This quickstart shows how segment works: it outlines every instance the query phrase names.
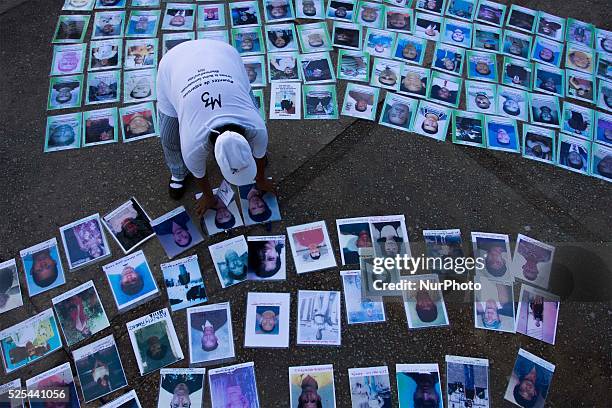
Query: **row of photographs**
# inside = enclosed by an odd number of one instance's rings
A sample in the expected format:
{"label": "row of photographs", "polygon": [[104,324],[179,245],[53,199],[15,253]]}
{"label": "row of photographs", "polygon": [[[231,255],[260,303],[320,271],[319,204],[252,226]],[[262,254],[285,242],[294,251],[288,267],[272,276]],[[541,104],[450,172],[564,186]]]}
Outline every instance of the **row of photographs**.
{"label": "row of photographs", "polygon": [[[467,406],[484,408],[490,406],[489,359],[450,355],[446,355],[446,394],[447,406]],[[545,404],[555,369],[555,365],[525,350],[520,347],[504,393],[504,399],[518,406],[542,408]],[[208,370],[208,381],[212,408],[223,408],[233,406],[260,408],[254,362],[248,362],[219,368]],[[423,407],[445,408],[438,363],[419,363],[415,364],[396,364],[397,399],[401,408]],[[289,408],[307,407],[309,403],[321,407],[336,407],[336,396],[333,364],[288,367],[289,391]],[[203,404],[206,368],[161,368],[158,408],[174,406],[178,403],[194,408],[201,408]],[[387,366],[348,368],[348,374],[351,404],[353,408],[377,406],[386,407],[392,405],[392,389]],[[68,406],[72,408],[80,407],[70,363],[65,363],[26,381],[27,390],[35,391],[58,387],[68,391]],[[137,394],[132,390],[101,408],[142,408]],[[0,386],[0,397],[8,395],[9,390],[21,390],[21,379]],[[77,372],[83,388],[83,381],[77,361]],[[23,403],[17,401],[11,408],[23,407]]]}

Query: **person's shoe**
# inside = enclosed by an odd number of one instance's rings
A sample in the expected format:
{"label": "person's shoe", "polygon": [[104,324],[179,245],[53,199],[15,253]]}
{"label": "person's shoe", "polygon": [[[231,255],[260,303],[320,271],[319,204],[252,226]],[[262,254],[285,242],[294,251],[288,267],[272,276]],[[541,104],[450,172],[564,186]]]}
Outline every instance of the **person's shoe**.
{"label": "person's shoe", "polygon": [[185,187],[187,179],[187,176],[186,178],[180,181],[176,180],[172,178],[170,179],[168,189],[170,198],[174,200],[178,200],[182,198],[185,192]]}

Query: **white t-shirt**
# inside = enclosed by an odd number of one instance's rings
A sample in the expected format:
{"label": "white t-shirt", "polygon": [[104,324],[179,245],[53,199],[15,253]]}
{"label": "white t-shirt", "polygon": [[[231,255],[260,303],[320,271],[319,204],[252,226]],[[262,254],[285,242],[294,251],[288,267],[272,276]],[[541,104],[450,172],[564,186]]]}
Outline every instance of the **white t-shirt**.
{"label": "white t-shirt", "polygon": [[215,151],[209,140],[210,130],[228,124],[238,124],[246,129],[245,139],[249,142],[255,158],[262,158],[266,153],[268,138],[265,124],[252,100],[250,83],[240,55],[231,45],[220,41],[203,39],[181,43],[166,53],[159,64],[157,84],[158,110],[166,115],[178,118],[179,124],[181,151],[186,166],[195,177],[202,178],[206,171],[206,160],[210,151]]}

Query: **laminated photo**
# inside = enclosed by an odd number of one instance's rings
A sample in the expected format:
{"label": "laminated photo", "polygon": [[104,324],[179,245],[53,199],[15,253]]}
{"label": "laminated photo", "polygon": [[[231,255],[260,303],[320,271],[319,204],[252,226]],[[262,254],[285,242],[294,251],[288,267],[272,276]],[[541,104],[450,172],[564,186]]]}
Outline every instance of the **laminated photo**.
{"label": "laminated photo", "polygon": [[84,399],[86,403],[107,395],[128,385],[118,350],[113,335],[110,335],[73,351],[72,354]]}
{"label": "laminated photo", "polygon": [[526,32],[531,34],[535,31],[536,16],[539,15],[537,11],[516,5],[517,4],[512,4],[509,10],[508,17],[506,24],[506,27],[512,28],[517,30]]}
{"label": "laminated photo", "polygon": [[205,303],[208,299],[206,292],[206,286],[198,262],[197,254],[168,263],[159,264],[163,275],[170,307],[173,312],[197,305],[201,303]]}
{"label": "laminated photo", "polygon": [[593,139],[594,110],[568,102],[563,102],[563,111],[561,128],[561,132],[577,137],[580,137],[589,140]]}
{"label": "laminated photo", "polygon": [[157,35],[160,17],[161,13],[160,10],[132,10],[127,21],[126,36],[127,38],[146,37],[156,37]]}
{"label": "laminated photo", "polygon": [[31,297],[64,284],[65,278],[56,238],[53,238],[49,240],[20,251],[20,255],[26,277],[26,281],[29,295]]}
{"label": "laminated photo", "polygon": [[545,37],[554,41],[563,42],[564,38],[566,20],[563,18],[540,11],[539,10],[537,19],[536,34],[539,36]]}
{"label": "laminated photo", "polygon": [[521,287],[516,320],[515,328],[517,332],[544,342],[554,345],[555,341],[560,301],[559,297],[551,293],[523,284]]}
{"label": "laminated photo", "polygon": [[471,238],[474,258],[483,258],[482,268],[477,262],[475,269],[476,275],[481,275],[491,279],[512,282],[514,279],[511,268],[511,255],[508,235],[491,233],[477,232],[471,232]]}
{"label": "laminated photo", "polygon": [[333,85],[304,85],[303,90],[304,119],[337,119],[339,114],[338,109],[338,104],[336,86],[332,84]]}
{"label": "laminated photo", "polygon": [[359,269],[361,280],[362,299],[369,298],[380,298],[384,296],[401,296],[401,291],[384,288],[381,285],[385,283],[399,282],[400,277],[398,268],[385,268],[381,271],[374,272],[374,264],[375,254],[373,248],[364,247],[359,250]]}
{"label": "laminated photo", "polygon": [[448,0],[448,3],[445,16],[449,17],[448,16],[469,21],[473,21],[474,15],[477,0]]}
{"label": "laminated photo", "polygon": [[85,94],[85,104],[91,105],[96,104],[116,103],[120,101],[121,81],[121,70],[114,70],[112,71],[102,71],[90,72],[87,77],[87,88]]}
{"label": "laminated photo", "polygon": [[518,352],[517,358],[505,392],[504,399],[520,407],[527,406],[537,408],[543,408],[545,403],[555,368],[555,365],[520,348]]}
{"label": "laminated photo", "polygon": [[79,11],[83,10],[85,11],[89,11],[93,10],[96,0],[65,0],[62,9],[64,11]]}
{"label": "laminated photo", "polygon": [[102,267],[112,291],[115,303],[119,312],[126,311],[151,299],[159,294],[156,282],[142,250],[117,260]]}
{"label": "laminated photo", "polygon": [[211,408],[223,408],[242,405],[243,407],[256,408],[260,408],[259,400],[258,398],[254,364],[253,362],[238,364],[209,370],[208,374],[211,400]]}
{"label": "laminated photo", "polygon": [[402,63],[398,61],[375,57],[373,61],[372,66],[372,73],[370,81],[370,85],[381,88],[395,91],[399,91],[399,87]]}
{"label": "laminated photo", "polygon": [[124,103],[128,103],[149,101],[157,99],[156,92],[156,82],[157,70],[154,68],[132,71],[125,71],[123,77],[124,82],[123,95]]}
{"label": "laminated photo", "polygon": [[225,10],[225,4],[221,3],[217,3],[213,4],[206,4],[197,6],[197,29],[206,29],[216,27],[226,27]]}
{"label": "laminated photo", "polygon": [[289,348],[289,327],[290,297],[290,293],[269,293],[249,292],[247,299],[245,329],[245,338],[244,347],[249,348]]}
{"label": "laminated photo", "polygon": [[608,146],[612,146],[612,114],[605,113],[600,111],[595,111],[595,121],[596,127],[594,136],[594,140],[599,143],[601,143]]}
{"label": "laminated photo", "polygon": [[567,69],[565,70],[566,82],[565,97],[580,100],[591,104],[595,102],[595,79],[592,74],[588,74],[581,72]]}
{"label": "laminated photo", "polygon": [[131,390],[121,396],[100,407],[102,408],[141,408],[141,404],[135,391]]}
{"label": "laminated photo", "polygon": [[341,296],[339,291],[321,291],[299,290],[298,293],[297,345],[341,345],[341,312],[340,308]]}
{"label": "laminated photo", "polygon": [[126,16],[126,12],[122,10],[123,11],[114,11],[96,12],[94,19],[93,30],[91,36],[91,40],[109,38],[122,38],[124,35],[124,23]]}
{"label": "laminated photo", "polygon": [[252,89],[252,94],[254,98],[254,102],[257,108],[262,119],[265,121],[266,117],[265,107],[265,103],[263,91],[262,89]]}
{"label": "laminated photo", "polygon": [[[423,13],[416,11],[415,16],[414,35],[421,38],[434,41],[439,41],[441,29],[443,19],[439,16]],[[427,3],[434,3],[438,4],[444,0],[423,0],[423,2],[427,1]],[[418,9],[418,4],[420,0],[417,0],[417,11]]]}
{"label": "laminated photo", "polygon": [[83,218],[60,228],[60,232],[68,262],[69,267],[71,270],[92,264],[108,257],[112,254],[101,225],[100,216],[96,214]]}
{"label": "laminated photo", "polygon": [[241,235],[209,246],[209,250],[222,288],[226,288],[233,285],[246,281],[248,268],[248,247],[244,236]]}
{"label": "laminated photo", "polygon": [[324,20],[326,11],[325,8],[324,0],[295,0],[295,10],[297,18],[305,19],[309,19]]}
{"label": "laminated photo", "polygon": [[[413,4],[413,0],[384,0],[383,3],[389,4],[393,4],[398,7],[404,7],[410,9],[411,9]],[[388,4],[387,7],[389,7]]]}
{"label": "laminated photo", "polygon": [[431,285],[435,285],[439,284],[439,279],[437,274],[428,274],[426,275],[420,275],[406,276],[401,278],[402,280],[414,282],[415,290],[405,290],[402,294],[404,306],[408,324],[410,329],[431,327],[448,326],[449,321],[442,291],[438,289],[428,289],[423,287],[425,281]]}
{"label": "laminated photo", "polygon": [[156,219],[151,221],[151,225],[167,255],[171,259],[203,241],[203,237],[193,221],[183,206],[181,206],[173,210]]}
{"label": "laminated photo", "polygon": [[368,27],[364,40],[363,47],[363,51],[368,52],[371,56],[375,57],[392,58],[392,52],[395,42],[397,34],[386,30],[376,29]]}
{"label": "laminated photo", "polygon": [[610,54],[612,53],[612,31],[601,29],[603,28],[595,28],[595,48],[597,52],[605,53]]}
{"label": "laminated photo", "polygon": [[301,79],[301,71],[298,66],[298,57],[299,55],[297,51],[292,52],[272,53],[267,54],[269,79],[270,82],[299,82]]}
{"label": "laminated photo", "polygon": [[462,246],[461,230],[457,229],[448,229],[444,230],[423,230],[423,234],[425,243],[425,252],[428,257],[441,261],[433,263],[432,272],[443,274],[452,270],[457,273],[459,272],[453,268],[453,259],[465,257]]}
{"label": "laminated photo", "polygon": [[387,407],[391,406],[391,388],[387,366],[380,366],[378,367],[356,368],[350,368],[348,371],[352,405],[353,408],[358,408],[366,406],[372,406]]}
{"label": "laminated photo", "polygon": [[422,100],[419,104],[413,126],[413,130],[415,133],[442,141],[446,140],[446,137],[450,122],[451,116],[451,109],[431,102]]}
{"label": "laminated photo", "polygon": [[480,358],[445,355],[447,373],[446,377],[447,381],[446,387],[447,395],[447,406],[451,407],[460,406],[467,406],[487,408],[490,406],[489,371],[489,360]]}
{"label": "laminated photo", "polygon": [[438,363],[423,363],[419,364],[396,364],[396,375],[399,406],[402,408],[416,408],[420,407],[443,408],[444,407]]}
{"label": "laminated photo", "polygon": [[144,68],[153,68],[157,66],[158,46],[158,38],[147,38],[145,39],[134,39],[126,41],[124,67],[125,70],[139,69]]}
{"label": "laminated photo", "polygon": [[[215,206],[207,210],[201,219],[200,224],[203,230],[210,236],[244,225],[232,189],[232,198],[227,206],[219,197],[222,186],[217,189],[213,189],[213,193],[216,198]],[[196,194],[196,199],[200,199],[201,193]]]}
{"label": "laminated photo", "polygon": [[227,30],[223,29],[223,30],[197,31],[197,39],[211,39],[223,42],[230,44],[230,38]]}
{"label": "laminated photo", "polygon": [[251,236],[247,237],[248,256],[248,271],[247,280],[286,280],[286,250],[285,235],[279,236]]}
{"label": "laminated photo", "polygon": [[263,7],[265,19],[266,23],[271,23],[292,20],[295,18],[295,13],[293,7],[293,2],[289,0],[263,0]]}
{"label": "laminated photo", "polygon": [[505,15],[507,6],[500,4],[496,2],[485,0],[480,0],[478,4],[476,11],[475,18],[474,16],[475,21],[481,22],[493,25],[498,27],[502,26],[505,20]]}
{"label": "laminated photo", "polygon": [[110,39],[104,40],[91,41],[90,45],[89,64],[88,71],[95,71],[121,68],[122,62],[122,51],[123,43],[122,39]]}
{"label": "laminated photo", "polygon": [[560,128],[560,118],[561,114],[558,96],[546,95],[530,94],[530,113],[531,123],[535,125],[539,125],[547,127]]}
{"label": "laminated photo", "polygon": [[230,306],[228,302],[202,306],[198,306],[187,309],[187,321],[189,345],[190,365],[201,363],[210,364],[234,358],[235,355]]}
{"label": "laminated photo", "polygon": [[555,95],[562,97],[564,96],[565,84],[565,76],[563,70],[555,67],[543,65],[539,63],[535,63],[534,67],[535,71],[533,87],[534,90],[540,92]]}
{"label": "laminated photo", "polygon": [[114,9],[125,8],[126,6],[127,0],[97,0],[95,7],[97,9]]}
{"label": "laminated photo", "polygon": [[487,149],[498,150],[513,153],[520,153],[521,149],[517,127],[517,123],[515,119],[499,117],[485,116]]}
{"label": "laminated photo", "polygon": [[266,48],[268,52],[298,51],[298,41],[294,23],[288,23],[284,24],[265,25]]}
{"label": "laminated photo", "polygon": [[23,402],[24,398],[9,398],[15,396],[10,394],[12,390],[17,392],[22,389],[21,378],[17,378],[13,380],[4,384],[0,384],[0,400],[4,405],[5,408],[24,408]]}
{"label": "laminated photo", "polygon": [[117,107],[109,108],[83,112],[83,135],[82,146],[84,147],[112,143],[116,143],[119,137],[118,120],[118,116]]}
{"label": "laminated photo", "polygon": [[347,321],[349,325],[354,324],[359,324],[385,322],[386,318],[384,304],[381,297],[375,298],[362,297],[362,293],[361,274],[359,270],[352,270],[350,271],[340,271],[342,279],[346,311]]}
{"label": "laminated photo", "polygon": [[51,68],[50,75],[62,75],[79,74],[83,73],[85,62],[86,44],[82,43],[80,44],[58,45],[53,45],[53,58]]}
{"label": "laminated photo", "polygon": [[567,135],[563,133],[559,135],[558,142],[558,166],[568,170],[584,174],[588,174],[590,168],[591,142],[582,139]]}
{"label": "laminated photo", "polygon": [[110,213],[102,217],[102,221],[124,253],[128,253],[155,235],[150,223],[150,218],[135,198],[132,198]]}
{"label": "laminated photo", "polygon": [[23,302],[17,267],[15,259],[13,259],[0,263],[0,314],[7,312],[23,305]]}
{"label": "laminated photo", "polygon": [[44,152],[50,152],[78,148],[80,147],[81,140],[82,118],[82,113],[75,113],[53,116],[48,116],[47,119],[45,138]]}
{"label": "laminated photo", "polygon": [[205,386],[205,378],[206,368],[165,368],[160,370],[160,382],[157,408],[179,407],[202,408]]}
{"label": "laminated photo", "polygon": [[71,76],[50,77],[49,98],[48,96],[47,110],[51,110],[81,107],[83,87],[83,75],[69,75]]}
{"label": "laminated photo", "polygon": [[52,41],[53,44],[61,43],[65,44],[72,43],[83,43],[90,19],[90,15],[60,15],[58,21]]}
{"label": "laminated photo", "polygon": [[342,265],[359,265],[359,252],[360,248],[373,248],[370,228],[369,217],[359,217],[357,218],[337,219],[336,222]]}
{"label": "laminated photo", "polygon": [[[173,32],[169,33],[164,33],[162,37],[162,54],[164,55],[173,48],[178,45],[184,42],[190,41],[195,39],[195,35],[194,32]],[[229,40],[225,41],[229,43]],[[224,31],[226,35],[228,34]]]}
{"label": "laminated photo", "polygon": [[473,49],[496,53],[500,53],[502,49],[501,43],[502,35],[502,29],[480,24],[474,24],[474,28],[472,42]]}
{"label": "laminated photo", "polygon": [[531,54],[531,59],[544,64],[560,67],[564,48],[564,44],[560,43],[536,36]]}
{"label": "laminated photo", "polygon": [[400,33],[408,34],[412,33],[412,29],[413,13],[412,9],[401,7],[396,7],[385,5],[385,11],[383,28],[390,31],[394,31]]}
{"label": "laminated photo", "polygon": [[474,320],[476,328],[504,332],[514,333],[515,329],[514,324],[515,320],[514,299],[513,286],[512,282],[493,280],[486,277],[476,275],[473,282],[482,284],[481,289],[474,292]]}
{"label": "laminated photo", "polygon": [[512,268],[515,278],[525,281],[537,286],[547,289],[549,284],[550,274],[555,251],[555,247],[521,234],[518,235],[513,259]]}
{"label": "laminated photo", "polygon": [[256,55],[265,53],[265,48],[262,31],[261,27],[241,27],[231,29],[231,43],[241,55]]}
{"label": "laminated photo", "polygon": [[287,233],[289,237],[295,267],[298,274],[316,271],[331,268],[336,266],[336,261],[329,237],[326,225],[324,221],[319,221],[311,223],[295,226],[287,227]]}
{"label": "laminated photo", "polygon": [[332,49],[331,40],[326,23],[322,22],[317,23],[301,24],[297,26],[297,30],[302,52],[306,53],[322,51],[331,51]]}
{"label": "laminated photo", "polygon": [[121,121],[121,131],[124,144],[125,143],[152,137],[158,136],[158,132],[156,128],[157,124],[156,111],[152,102],[146,102],[140,104],[132,105],[120,108],[119,112]]}
{"label": "laminated photo", "polygon": [[54,314],[52,309],[49,308],[15,325],[0,331],[0,350],[1,348],[5,373],[8,374],[18,369],[42,358],[62,348],[62,342]]}
{"label": "laminated photo", "polygon": [[468,78],[478,80],[497,83],[498,81],[497,69],[496,54],[485,52],[467,50],[467,74]]}
{"label": "laminated photo", "polygon": [[612,148],[601,145],[597,143],[593,143],[591,153],[591,168],[589,174],[595,177],[609,182],[612,181]]}
{"label": "laminated photo", "polygon": [[399,93],[422,98],[426,97],[430,76],[430,69],[418,66],[403,64],[401,70],[401,79]]}
{"label": "laminated photo", "polygon": [[406,255],[411,256],[410,244],[406,227],[404,215],[391,215],[387,216],[370,217],[370,230],[373,246],[375,256],[380,257],[385,257],[394,258],[398,255]]}
{"label": "laminated photo", "polygon": [[574,43],[583,45],[592,49],[594,40],[594,33],[595,27],[591,24],[571,18],[567,18],[567,26],[565,40],[569,43]]}
{"label": "laminated photo", "polygon": [[290,408],[301,408],[313,403],[318,407],[335,408],[336,404],[333,365],[329,364],[325,365],[299,366],[289,368]]}
{"label": "laminated photo", "polygon": [[243,56],[242,58],[243,62],[247,75],[251,87],[264,87],[267,85],[266,68],[266,63],[264,55],[257,55],[255,56]]}
{"label": "laminated photo", "polygon": [[530,62],[505,56],[503,62],[503,68],[501,78],[501,84],[518,88],[527,91],[531,91],[532,87],[533,64]]}
{"label": "laminated photo", "polygon": [[147,7],[151,8],[160,6],[160,0],[131,0],[131,6],[134,7]]}
{"label": "laminated photo", "polygon": [[269,115],[270,119],[284,119],[299,120],[301,117],[301,83],[272,82],[271,84],[270,95],[270,110]]}
{"label": "laminated photo", "polygon": [[557,156],[555,132],[554,130],[527,124],[523,124],[523,137],[522,156],[526,158],[550,164],[555,164]]}
{"label": "laminated photo", "polygon": [[532,37],[529,35],[516,32],[508,30],[506,30],[503,37],[502,52],[506,55],[517,58],[528,60],[529,58],[532,46]]}
{"label": "laminated photo", "polygon": [[597,93],[597,106],[609,112],[612,112],[612,82],[608,82],[600,79],[598,86]]}
{"label": "laminated photo", "polygon": [[446,0],[416,0],[415,5],[416,10],[422,10],[428,13],[432,13],[437,14],[441,16],[446,8]]}
{"label": "laminated photo", "polygon": [[75,385],[70,363],[67,362],[42,373],[36,376],[26,380],[26,388],[29,395],[28,399],[30,407],[34,408],[49,405],[49,399],[38,398],[36,394],[43,392],[64,391],[64,396],[61,400],[62,406],[70,408],[79,408],[81,406]]}
{"label": "laminated photo", "polygon": [[432,68],[448,73],[461,76],[463,71],[463,62],[465,58],[465,49],[441,43],[437,43],[432,61]]}
{"label": "laminated photo", "polygon": [[355,51],[342,49],[338,49],[338,62],[337,75],[338,79],[360,82],[369,82],[369,71],[370,61],[369,54],[361,51]]}
{"label": "laminated photo", "polygon": [[162,30],[194,30],[194,25],[196,8],[196,4],[174,3],[167,3],[162,23]]}
{"label": "laminated photo", "polygon": [[497,105],[496,110],[498,114],[506,117],[520,120],[524,122],[528,122],[529,115],[528,106],[528,99],[530,94],[521,90],[509,87],[498,85],[497,88]]}
{"label": "laminated photo", "polygon": [[589,74],[594,74],[595,54],[592,49],[579,45],[568,43],[566,50],[565,67],[568,69],[574,69]]}
{"label": "laminated photo", "polygon": [[445,105],[457,108],[459,105],[462,83],[463,82],[461,78],[450,75],[437,71],[433,71],[431,75],[428,93],[428,99],[435,102]]}
{"label": "laminated photo", "polygon": [[231,27],[242,27],[257,26],[261,25],[263,21],[260,18],[258,2],[256,1],[241,1],[239,2],[229,3],[229,10],[231,21]]}
{"label": "laminated photo", "polygon": [[141,376],[145,375],[181,360],[184,358],[174,327],[168,308],[164,308],[129,322],[126,325]]}
{"label": "laminated photo", "polygon": [[81,341],[88,339],[97,333],[110,326],[110,324],[105,311],[93,282],[91,280],[51,299],[66,342],[69,347]]}
{"label": "laminated photo", "polygon": [[411,131],[413,122],[417,108],[418,100],[388,92],[387,91],[380,119],[378,124],[404,131]]}
{"label": "laminated photo", "polygon": [[374,2],[366,1],[360,1],[358,5],[357,15],[356,19],[356,23],[361,25],[364,27],[381,28],[383,24],[384,18],[385,7],[383,4]]}
{"label": "laminated photo", "polygon": [[302,74],[301,76],[305,84],[316,84],[334,82],[336,81],[334,67],[329,52],[321,52],[319,53],[300,54],[298,60]]}
{"label": "laminated photo", "polygon": [[355,12],[357,8],[357,0],[328,0],[326,13],[327,19],[334,20],[344,21],[349,22],[355,22]]}
{"label": "laminated photo", "polygon": [[486,147],[486,142],[484,134],[484,116],[479,113],[468,112],[457,110],[453,110],[452,135],[452,143],[476,147]]}
{"label": "laminated photo", "polygon": [[332,38],[332,43],[334,47],[361,51],[362,26],[356,24],[345,22],[333,21]]}
{"label": "laminated photo", "polygon": [[405,62],[422,66],[427,46],[427,42],[424,38],[419,38],[409,34],[399,33],[391,55],[393,59],[396,59]]}
{"label": "laminated photo", "polygon": [[470,23],[449,19],[445,19],[443,23],[440,40],[444,43],[455,45],[466,48],[471,48],[473,25]]}

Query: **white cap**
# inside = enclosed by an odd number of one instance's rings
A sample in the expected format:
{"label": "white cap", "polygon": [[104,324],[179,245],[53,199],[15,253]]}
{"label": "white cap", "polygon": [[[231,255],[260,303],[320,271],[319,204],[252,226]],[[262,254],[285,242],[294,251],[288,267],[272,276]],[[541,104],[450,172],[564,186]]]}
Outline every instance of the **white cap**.
{"label": "white cap", "polygon": [[216,160],[221,170],[223,177],[231,184],[239,186],[251,184],[253,183],[257,174],[257,166],[250,146],[245,138],[238,133],[230,131],[226,131],[219,135],[215,143],[214,151]]}

